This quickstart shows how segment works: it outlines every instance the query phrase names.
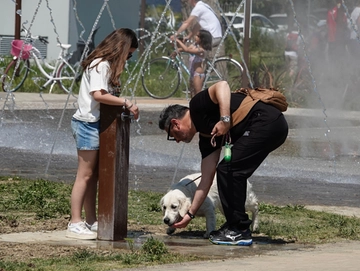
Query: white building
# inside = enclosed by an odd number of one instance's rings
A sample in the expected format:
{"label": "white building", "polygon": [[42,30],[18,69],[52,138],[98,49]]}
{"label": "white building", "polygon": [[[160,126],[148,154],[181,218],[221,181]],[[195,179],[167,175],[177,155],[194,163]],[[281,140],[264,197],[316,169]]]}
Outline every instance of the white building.
{"label": "white building", "polygon": [[[96,26],[100,27],[95,36],[95,46],[109,34],[114,30],[113,23],[117,29],[123,27],[134,29],[138,28],[139,22],[139,16],[140,0],[135,0],[131,1],[121,0],[53,0],[44,1],[38,0],[22,0],[21,7],[21,22],[27,28],[31,28],[31,32],[34,36],[38,35],[47,37],[49,42],[47,46],[41,46],[42,53],[50,60],[56,59],[60,49],[55,45],[58,43],[57,38],[59,38],[60,42],[72,44],[71,51],[75,51],[76,47],[82,28],[76,19],[76,15],[73,5],[75,3],[78,17],[85,28],[85,32],[82,36],[86,41],[104,3],[107,2],[109,7],[110,14],[106,6]],[[15,28],[15,24],[16,0],[0,0],[0,55],[10,54],[10,42],[14,38]],[[40,44],[36,42],[36,47]],[[47,5],[48,1],[49,7]]]}

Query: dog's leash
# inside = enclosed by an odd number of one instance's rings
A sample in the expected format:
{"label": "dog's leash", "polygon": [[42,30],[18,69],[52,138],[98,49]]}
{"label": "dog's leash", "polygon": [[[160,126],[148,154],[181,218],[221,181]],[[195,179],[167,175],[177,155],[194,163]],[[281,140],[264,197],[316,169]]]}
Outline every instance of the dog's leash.
{"label": "dog's leash", "polygon": [[[227,144],[230,144],[231,143],[231,139],[229,131],[224,137],[223,135],[222,143],[222,145],[225,138],[226,135],[226,140]],[[215,134],[213,137],[212,135],[211,142],[212,146],[215,147],[216,147]],[[202,175],[199,176],[193,180],[189,182],[189,183],[184,186],[186,186],[192,183],[198,179],[201,178]]]}
{"label": "dog's leash", "polygon": [[184,186],[186,186],[192,183],[198,179],[202,177],[201,176],[200,174],[198,177],[191,181],[187,184]]}

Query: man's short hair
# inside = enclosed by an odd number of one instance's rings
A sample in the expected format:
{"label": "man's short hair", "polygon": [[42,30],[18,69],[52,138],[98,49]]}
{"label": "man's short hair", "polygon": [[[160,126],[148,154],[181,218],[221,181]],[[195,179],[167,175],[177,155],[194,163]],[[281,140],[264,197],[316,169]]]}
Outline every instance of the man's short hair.
{"label": "man's short hair", "polygon": [[165,130],[166,127],[169,127],[171,120],[172,119],[179,119],[183,118],[185,114],[189,108],[185,106],[177,104],[173,105],[171,105],[166,108],[163,109],[160,115],[159,120],[159,127],[161,130]]}

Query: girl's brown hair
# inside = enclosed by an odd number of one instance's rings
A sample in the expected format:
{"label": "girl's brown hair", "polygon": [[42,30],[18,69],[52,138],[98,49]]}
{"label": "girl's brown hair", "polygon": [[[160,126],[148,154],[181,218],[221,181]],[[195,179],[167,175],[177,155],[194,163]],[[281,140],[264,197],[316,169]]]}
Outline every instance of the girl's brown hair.
{"label": "girl's brown hair", "polygon": [[124,68],[129,52],[130,48],[138,48],[138,42],[137,37],[134,31],[130,29],[126,28],[121,28],[116,30],[115,30],[104,39],[91,53],[81,64],[84,70],[89,66],[89,68],[93,68],[97,66],[101,61],[100,61],[95,65],[90,67],[92,61],[99,58],[103,61],[108,61],[110,66],[109,73],[109,84],[115,87],[120,85],[119,78]]}

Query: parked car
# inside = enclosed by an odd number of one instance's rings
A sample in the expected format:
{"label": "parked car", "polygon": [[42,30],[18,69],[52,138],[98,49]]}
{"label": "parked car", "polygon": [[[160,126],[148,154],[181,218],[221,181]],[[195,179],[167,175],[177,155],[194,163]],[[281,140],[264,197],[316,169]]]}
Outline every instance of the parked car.
{"label": "parked car", "polygon": [[325,21],[326,23],[328,10],[325,8],[318,8],[316,9],[315,9],[310,12],[314,17],[318,18],[319,21]]}
{"label": "parked car", "polygon": [[273,24],[277,25],[279,30],[282,31],[287,31],[288,27],[288,21],[287,14],[285,13],[273,14],[269,16],[269,18]]}
{"label": "parked car", "polygon": [[[286,13],[283,13],[279,14],[273,14],[269,16],[269,19],[276,25],[277,25],[279,30],[283,31],[287,31],[288,27],[288,18]],[[312,14],[311,13],[308,17],[307,22],[309,24],[309,28],[310,30],[314,30],[318,27],[323,25],[326,24],[326,17],[325,20],[321,19],[316,16]],[[294,21],[294,25],[297,30],[297,26]]]}
{"label": "parked car", "polygon": [[[261,14],[253,13],[251,15],[251,26],[260,29],[261,33],[266,34],[270,36],[275,36],[278,31],[278,27],[274,24],[265,16]],[[238,13],[240,14],[237,14],[234,20],[232,27],[240,32],[240,37],[244,36],[243,35],[244,23],[244,14],[242,13]],[[228,12],[224,14],[226,16],[229,21],[231,21],[235,14],[236,13],[230,12]]]}

